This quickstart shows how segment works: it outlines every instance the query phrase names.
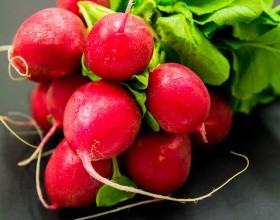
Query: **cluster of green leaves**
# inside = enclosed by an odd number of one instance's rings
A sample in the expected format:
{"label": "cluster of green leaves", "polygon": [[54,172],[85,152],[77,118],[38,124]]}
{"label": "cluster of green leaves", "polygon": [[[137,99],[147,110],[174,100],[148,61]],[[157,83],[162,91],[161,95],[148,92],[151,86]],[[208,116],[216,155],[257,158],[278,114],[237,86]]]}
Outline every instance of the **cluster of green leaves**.
{"label": "cluster of green leaves", "polygon": [[191,68],[207,85],[217,87],[224,90],[229,97],[236,112],[250,113],[255,106],[261,103],[268,103],[274,100],[280,93],[280,76],[278,73],[278,65],[280,57],[280,28],[279,24],[280,20],[280,6],[273,7],[273,0],[155,0],[136,0],[131,13],[143,17],[155,31],[159,43],[166,54],[166,58],[165,62],[179,62]]}

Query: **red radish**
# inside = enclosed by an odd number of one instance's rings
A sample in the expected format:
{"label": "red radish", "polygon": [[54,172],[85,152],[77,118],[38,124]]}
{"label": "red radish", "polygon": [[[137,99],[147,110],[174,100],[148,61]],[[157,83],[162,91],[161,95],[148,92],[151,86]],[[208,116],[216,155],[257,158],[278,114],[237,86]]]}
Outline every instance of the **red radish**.
{"label": "red radish", "polygon": [[139,131],[141,124],[141,112],[134,98],[126,88],[125,86],[102,80],[101,81],[91,82],[84,85],[77,89],[70,98],[65,108],[63,130],[64,128],[64,134],[69,144],[70,148],[79,155],[88,157],[91,160],[96,160],[112,158],[122,153],[131,145]]}
{"label": "red radish", "polygon": [[210,108],[210,99],[208,91],[205,85],[195,73],[183,65],[175,63],[166,63],[158,66],[150,72],[149,83],[147,91],[147,108],[158,122],[161,128],[172,133],[188,133],[195,130],[202,130],[203,126],[203,123],[207,116]]}
{"label": "red radish", "polygon": [[47,107],[47,103],[46,99],[47,93],[49,86],[49,84],[45,84],[41,83],[40,84],[36,84],[36,85],[32,90],[30,98],[30,106],[32,115],[34,119],[38,125],[42,130],[46,132],[47,131],[51,128],[51,124],[49,120],[48,119],[49,111]]}
{"label": "red radish", "polygon": [[79,68],[81,64],[81,58],[86,36],[86,29],[82,21],[79,17],[65,9],[57,8],[47,8],[37,12],[25,20],[18,30],[14,38],[10,59],[18,57],[22,59],[13,59],[12,63],[23,73],[30,75],[30,79],[35,81],[44,82],[51,79],[71,74]]}
{"label": "red radish", "polygon": [[150,131],[148,132],[144,132],[140,134],[132,146],[125,153],[125,164],[129,175],[136,184],[143,189],[155,193],[168,195],[179,189],[186,181],[189,175],[191,164],[192,153],[191,152],[191,146],[188,135],[182,134],[171,134],[163,131],[159,132]]}
{"label": "red radish", "polygon": [[87,39],[85,49],[85,59],[88,66],[94,73],[104,79],[116,81],[121,81],[128,80],[133,75],[142,73],[149,63],[153,53],[154,45],[153,37],[149,28],[142,18],[141,18],[128,14],[132,3],[131,1],[127,8],[126,13],[115,13],[107,15],[98,20],[91,30]]}
{"label": "red radish", "polygon": [[197,132],[193,132],[191,135],[194,145],[205,146],[213,146],[218,144],[222,142],[227,136],[232,126],[233,112],[229,102],[225,97],[218,93],[211,90],[209,90],[211,105],[210,109],[209,114],[204,123],[205,125],[205,129],[207,138],[207,142],[203,141],[200,136]]}
{"label": "red radish", "polygon": [[[82,0],[57,0],[56,3],[56,5],[57,7],[66,9],[81,17],[82,17],[79,11],[79,8],[77,4],[77,3]],[[110,4],[110,0],[92,0],[89,2],[93,2],[103,6],[109,8]]]}
{"label": "red radish", "polygon": [[[90,176],[89,175],[84,168],[82,163],[80,159],[69,147],[66,140],[64,138],[55,149],[46,167],[45,174],[45,188],[49,199],[52,205],[47,208],[53,209],[62,208],[75,208],[85,206],[90,204],[95,201],[96,195],[98,190],[103,184]],[[102,160],[100,161],[92,162],[92,166],[96,169],[97,172],[105,178],[110,178],[112,174],[112,165],[111,160]]]}
{"label": "red radish", "polygon": [[63,117],[65,108],[68,101],[70,97],[74,92],[77,88],[86,83],[90,81],[89,80],[88,78],[83,76],[79,73],[77,73],[69,76],[63,77],[62,78],[54,79],[51,83],[48,90],[46,98],[47,104],[48,109],[55,122],[60,127],[64,126],[63,125]]}

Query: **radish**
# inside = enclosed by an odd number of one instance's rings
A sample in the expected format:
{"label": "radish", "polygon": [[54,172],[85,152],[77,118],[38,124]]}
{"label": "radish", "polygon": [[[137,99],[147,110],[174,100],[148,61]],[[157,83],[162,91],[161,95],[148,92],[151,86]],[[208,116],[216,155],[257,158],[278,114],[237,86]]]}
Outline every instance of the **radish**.
{"label": "radish", "polygon": [[[75,208],[85,206],[90,204],[95,201],[96,195],[98,190],[103,184],[93,178],[86,172],[80,159],[69,147],[66,140],[64,138],[58,145],[55,149],[52,155],[47,164],[45,172],[45,187],[47,195],[52,205],[45,206],[50,209],[65,208]],[[110,178],[112,174],[112,164],[111,160],[104,160],[100,161],[92,162],[92,166],[97,170],[97,172],[105,178]]]}
{"label": "radish", "polygon": [[133,97],[125,86],[103,80],[99,81],[88,83],[76,90],[67,103],[64,114],[64,121],[63,128],[65,137],[69,144],[70,148],[80,156],[85,156],[93,160],[107,159],[117,156],[122,153],[131,145],[139,131],[141,124],[141,112],[138,105]]}
{"label": "radish", "polygon": [[82,21],[79,17],[65,9],[57,8],[47,8],[37,12],[25,20],[20,27],[15,35],[12,48],[10,52],[10,59],[12,63],[20,72],[27,73],[32,81],[44,82],[59,77],[65,76],[74,73],[81,65],[81,58],[86,36],[86,28]]}
{"label": "radish", "polygon": [[165,63],[159,65],[150,72],[149,84],[147,90],[147,108],[158,122],[162,129],[172,133],[188,133],[195,130],[199,130],[203,133],[203,123],[208,114],[210,106],[210,99],[208,91],[205,85],[195,73],[184,65],[175,63]]}
{"label": "radish", "polygon": [[50,115],[47,105],[46,97],[49,86],[48,82],[47,84],[39,83],[40,84],[36,84],[36,85],[32,90],[30,98],[30,106],[32,115],[34,119],[40,128],[45,132],[46,132],[51,129],[51,124],[48,118],[49,113]]}
{"label": "radish", "polygon": [[[82,16],[80,12],[79,13],[79,8],[77,4],[77,3],[82,0],[57,0],[56,3],[56,5],[57,7],[66,9],[81,17],[82,19]],[[93,2],[108,8],[110,7],[110,0],[92,0],[89,2]]]}
{"label": "radish", "polygon": [[192,141],[194,145],[201,146],[213,146],[218,144],[222,142],[227,136],[231,128],[232,124],[233,115],[233,111],[228,100],[225,97],[218,93],[211,90],[209,90],[211,105],[209,113],[204,123],[205,125],[205,129],[207,138],[207,142],[205,142],[201,139],[200,135],[196,132],[192,132],[191,135]]}
{"label": "radish", "polygon": [[133,75],[142,73],[149,63],[153,54],[154,44],[152,33],[147,25],[142,18],[133,15],[129,15],[129,11],[133,2],[130,0],[125,13],[115,13],[107,15],[97,21],[91,30],[87,39],[85,47],[85,60],[90,70],[100,77],[104,79],[116,81],[124,81],[129,79]]}
{"label": "radish", "polygon": [[191,166],[191,161],[192,157],[190,140],[188,136],[184,134],[173,134],[162,131],[156,132],[149,130],[148,132],[144,132],[140,134],[132,146],[124,154],[125,165],[129,175],[136,184],[141,188],[154,193],[165,194],[165,195],[170,194],[181,188],[188,178]]}

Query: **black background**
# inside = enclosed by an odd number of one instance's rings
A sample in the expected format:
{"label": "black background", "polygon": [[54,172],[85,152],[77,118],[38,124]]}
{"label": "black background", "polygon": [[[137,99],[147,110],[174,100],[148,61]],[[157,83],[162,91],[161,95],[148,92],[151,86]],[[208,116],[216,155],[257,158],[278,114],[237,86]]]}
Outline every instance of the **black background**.
{"label": "black background", "polygon": [[[197,203],[182,204],[171,202],[161,202],[131,209],[107,216],[99,219],[118,219],[141,220],[158,219],[167,220],[171,219],[178,220],[186,219],[191,220],[204,220],[221,219],[234,220],[238,219],[271,220],[280,219],[280,101],[276,100],[272,105],[258,107],[250,116],[244,115],[235,115],[234,125],[227,141],[219,148],[209,151],[195,151],[195,158],[192,171],[189,180],[185,185],[176,195],[180,197],[196,197],[207,193],[245,166],[245,161],[230,154],[228,150],[233,150],[247,155],[250,160],[250,167],[246,172],[211,197]],[[28,220],[71,219],[102,211],[104,210],[93,207],[88,207],[83,209],[69,210],[49,211],[42,207],[39,201],[35,190],[34,163],[27,167],[18,167],[17,162],[29,156],[32,151],[17,140],[0,124],[0,220],[12,220],[19,219]],[[54,1],[16,0],[6,0],[0,3],[0,45],[10,44],[17,29],[23,20],[38,10],[55,5]],[[29,95],[34,83],[27,81],[12,81],[7,74],[7,54],[3,51],[0,55],[0,114],[5,115],[11,111],[19,111],[29,114]],[[36,141],[36,138],[31,138],[30,141]]]}

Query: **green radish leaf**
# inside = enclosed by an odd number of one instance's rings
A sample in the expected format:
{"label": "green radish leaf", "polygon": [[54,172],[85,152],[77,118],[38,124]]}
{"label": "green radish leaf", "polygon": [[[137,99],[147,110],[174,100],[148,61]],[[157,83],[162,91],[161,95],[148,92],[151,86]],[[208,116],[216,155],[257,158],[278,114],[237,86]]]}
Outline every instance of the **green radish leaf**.
{"label": "green radish leaf", "polygon": [[109,14],[114,13],[114,11],[108,8],[92,2],[88,1],[79,1],[78,4],[79,9],[85,20],[89,31],[96,22],[97,21],[104,16]]}
{"label": "green radish leaf", "polygon": [[198,15],[206,14],[211,13],[227,6],[235,1],[236,0],[184,0],[188,5],[189,9],[194,13]]}
{"label": "green radish leaf", "polygon": [[275,99],[277,95],[273,92],[271,88],[268,88],[259,93],[254,95],[247,99],[233,99],[232,102],[233,110],[247,114],[249,114],[253,108],[260,104],[266,104],[270,103],[275,100]]}
{"label": "green radish leaf", "polygon": [[160,127],[158,123],[152,114],[148,111],[147,110],[144,116],[145,121],[146,121],[153,131],[157,132],[160,131]]}
{"label": "green radish leaf", "polygon": [[[252,41],[224,41],[229,47],[233,56],[233,79],[231,83],[232,94],[235,99],[244,101],[249,106],[254,106],[258,103],[273,99],[273,97],[280,95],[280,83],[278,71],[280,59],[280,26],[277,26],[259,37]],[[263,92],[269,89],[273,92],[269,92],[271,93]],[[243,111],[241,107],[236,111]],[[248,113],[251,109],[247,109]],[[249,105],[248,103],[254,103]]]}
{"label": "green radish leaf", "polygon": [[[135,196],[135,193],[128,192],[119,190],[107,185],[104,185],[98,190],[96,198],[96,203],[98,207],[106,207],[115,205],[123,201],[125,201]],[[112,181],[121,185],[135,187],[133,188],[137,188],[137,185],[129,178],[121,174],[119,168],[117,158],[112,158],[113,168],[113,175],[111,181]]]}
{"label": "green radish leaf", "polygon": [[147,110],[145,103],[146,103],[146,92],[144,91],[139,91],[133,88],[133,87],[126,83],[123,84],[128,88],[135,98],[141,109],[142,113],[143,117],[144,116]]}
{"label": "green radish leaf", "polygon": [[271,17],[267,13],[263,12],[258,18],[249,23],[241,23],[243,22],[234,25],[233,28],[233,36],[241,40],[246,40],[248,41],[253,40],[260,36],[264,34],[268,31],[277,26],[278,26],[279,22],[277,22]]}
{"label": "green radish leaf", "polygon": [[272,7],[274,3],[274,0],[262,0],[262,3],[268,7]]}
{"label": "green radish leaf", "polygon": [[156,3],[155,0],[136,0],[131,10],[131,14],[133,14],[141,17],[148,23],[152,23],[152,21],[151,19],[153,15],[155,12],[156,7]]}
{"label": "green radish leaf", "polygon": [[179,1],[177,0],[156,0],[157,5],[171,5],[171,6],[175,4],[175,3]]}
{"label": "green radish leaf", "polygon": [[147,89],[148,86],[149,74],[148,70],[145,71],[141,74],[137,75],[133,75],[131,78],[128,83],[133,87],[131,88],[133,88],[139,91]]}
{"label": "green radish leaf", "polygon": [[161,47],[160,43],[156,42],[155,41],[155,46],[154,48],[153,55],[148,65],[148,69],[151,70],[153,69],[158,65],[165,62],[165,52]]}
{"label": "green radish leaf", "polygon": [[205,83],[213,85],[220,85],[228,79],[229,75],[230,66],[228,60],[224,56],[203,34],[195,25],[193,20],[187,19],[181,14],[171,15],[173,16],[162,17],[158,18],[156,25],[157,25],[157,29],[163,43],[167,44],[170,47],[178,54],[180,58],[180,62],[192,69]]}
{"label": "green radish leaf", "polygon": [[261,14],[263,10],[263,6],[262,5],[261,0],[235,0],[230,4],[225,7],[222,8],[209,14],[205,14],[205,15],[199,17],[196,21],[201,25],[203,25],[210,22],[214,22],[215,23],[219,26],[236,24],[240,22],[248,23],[257,18]]}
{"label": "green radish leaf", "polygon": [[160,129],[160,127],[158,123],[151,113],[147,110],[146,103],[146,92],[144,91],[139,91],[133,88],[128,84],[125,84],[127,87],[131,92],[134,96],[141,109],[142,113],[142,115],[145,120],[151,128],[155,131],[159,131]]}
{"label": "green radish leaf", "polygon": [[118,12],[124,12],[128,4],[129,0],[110,0],[110,6],[111,10]]}
{"label": "green radish leaf", "polygon": [[[128,192],[119,190],[107,185],[103,185],[98,191],[96,199],[96,203],[97,207],[107,207],[115,205],[121,202],[125,201],[134,197],[135,195],[135,193]],[[119,176],[121,177],[113,178],[112,181],[121,185],[130,186],[136,188],[137,188],[136,184],[126,176]]]}
{"label": "green radish leaf", "polygon": [[91,71],[88,67],[85,60],[84,54],[83,54],[81,59],[82,69],[82,75],[87,77],[91,79],[93,81],[97,81],[101,79],[101,78]]}
{"label": "green radish leaf", "polygon": [[190,20],[194,19],[193,18],[193,15],[186,4],[183,2],[179,2],[171,6],[160,6],[158,5],[157,7],[159,11],[170,14],[181,14],[186,18]]}

